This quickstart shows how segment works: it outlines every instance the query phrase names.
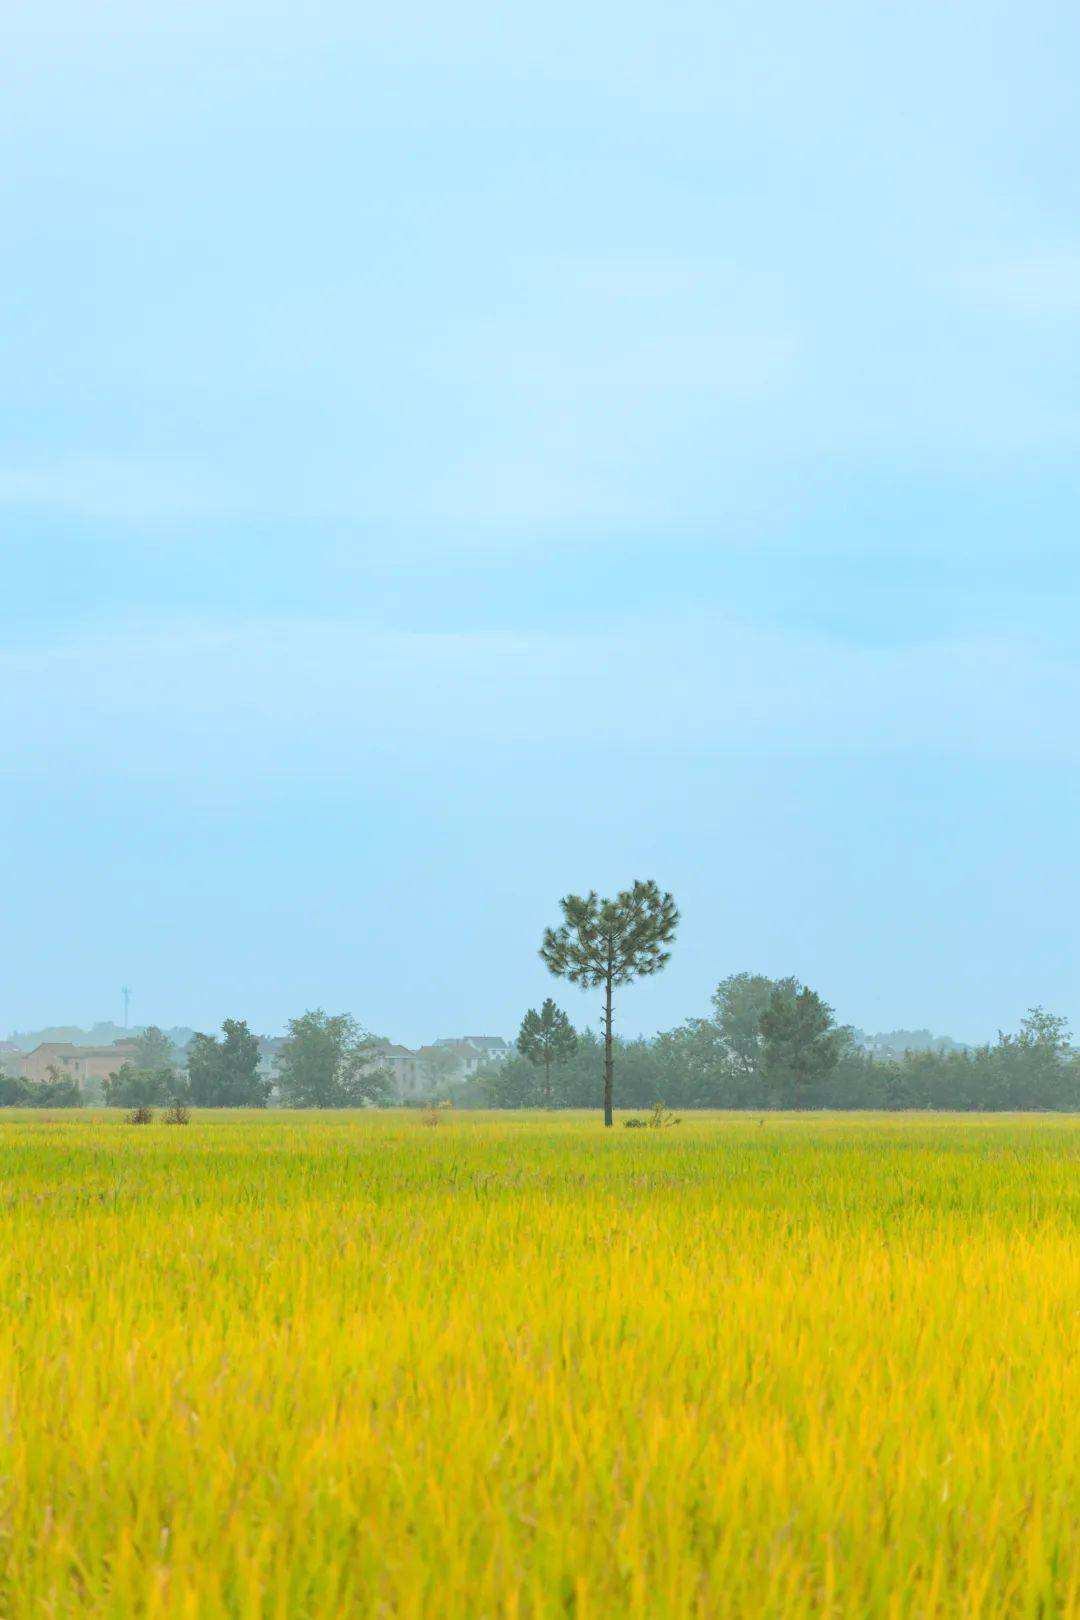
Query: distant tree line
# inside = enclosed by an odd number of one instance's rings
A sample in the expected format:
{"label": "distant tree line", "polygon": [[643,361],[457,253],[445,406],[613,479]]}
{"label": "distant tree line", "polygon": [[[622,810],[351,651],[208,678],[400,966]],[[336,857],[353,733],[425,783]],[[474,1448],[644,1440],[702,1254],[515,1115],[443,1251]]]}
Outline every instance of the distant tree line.
{"label": "distant tree line", "polygon": [[[393,1100],[392,1076],[378,1058],[379,1042],[348,1015],[329,1015],[319,1008],[291,1021],[271,1073],[267,1073],[258,1040],[244,1020],[226,1019],[219,1035],[196,1032],[179,1062],[168,1038],[157,1026],[149,1026],[135,1038],[135,1054],[102,1082],[101,1099],[107,1106],[127,1109],[186,1106],[205,1108],[264,1108],[275,1088],[284,1106],[331,1108],[380,1104]],[[52,1066],[44,1081],[0,1075],[0,1106],[39,1107],[79,1107],[87,1100],[75,1079]]]}
{"label": "distant tree line", "polygon": [[[650,1108],[660,1101],[675,1109],[825,1109],[1080,1110],[1080,1055],[1072,1047],[1066,1021],[1039,1008],[1031,1010],[1017,1034],[1000,1034],[994,1043],[968,1050],[912,1050],[888,1059],[862,1049],[819,994],[790,977],[778,980],[743,972],[723,980],[713,996],[712,1017],[692,1020],[650,1039],[612,1039],[612,1052],[618,1075],[618,1105],[623,1108]],[[504,1108],[592,1108],[600,1101],[606,1042],[592,1031],[574,1032],[554,1005],[525,1015],[516,1058],[482,1071],[458,1092],[459,1105]],[[544,1013],[550,1026],[561,1016],[561,1052],[543,1068],[536,1059],[535,1030]]]}
{"label": "distant tree line", "polygon": [[[731,975],[716,988],[709,1017],[692,1019],[651,1039],[621,1039],[610,1028],[611,990],[618,981],[617,959],[608,985],[606,951],[595,943],[609,905],[623,907],[615,919],[629,937],[626,972],[650,971],[660,952],[640,957],[641,929],[669,931],[662,898],[640,885],[611,903],[588,897],[569,918],[585,932],[583,977],[604,992],[604,1028],[579,1032],[551,998],[523,1017],[515,1056],[459,1084],[438,1069],[426,1073],[430,1093],[464,1107],[523,1108],[612,1108],[612,1078],[617,1069],[619,1108],[814,1109],[1080,1110],[1080,1058],[1063,1018],[1032,1008],[1017,1034],[1000,1033],[995,1042],[972,1049],[917,1049],[887,1056],[865,1050],[818,993],[791,977],[776,980],[749,972]],[[288,1108],[341,1108],[394,1103],[392,1075],[379,1058],[379,1041],[348,1016],[316,1009],[292,1020],[270,1073],[256,1037],[243,1020],[226,1019],[219,1034],[195,1033],[180,1061],[166,1034],[151,1025],[136,1038],[135,1054],[104,1081],[101,1100],[110,1106],[129,1109],[178,1106],[264,1108],[273,1093]],[[54,1067],[42,1081],[0,1075],[0,1106],[77,1107],[87,1100],[74,1077]]]}
{"label": "distant tree line", "polygon": [[0,1106],[56,1108],[81,1106],[84,1100],[77,1081],[50,1066],[47,1079],[36,1081],[0,1074]]}

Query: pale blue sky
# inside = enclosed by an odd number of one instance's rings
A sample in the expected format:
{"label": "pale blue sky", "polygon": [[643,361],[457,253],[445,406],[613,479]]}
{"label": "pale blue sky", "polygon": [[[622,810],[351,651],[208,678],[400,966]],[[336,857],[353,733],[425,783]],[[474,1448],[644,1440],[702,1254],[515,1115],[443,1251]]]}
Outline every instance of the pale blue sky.
{"label": "pale blue sky", "polygon": [[513,1033],[523,1008],[552,988],[534,952],[562,892],[656,876],[682,904],[683,934],[667,974],[622,996],[623,1028],[649,1031],[705,1010],[714,982],[737,968],[801,975],[864,1027],[928,1025],[976,1040],[1040,1000],[1080,1022],[1076,802],[1080,315],[1080,13],[1048,0],[806,4],[316,4],[43,2],[8,8],[0,25],[0,455],[3,932],[0,1027],[115,1016],[128,981],[134,1019],[208,1026],[234,1014],[265,1030],[318,1003],[408,1042],[462,1030]]}

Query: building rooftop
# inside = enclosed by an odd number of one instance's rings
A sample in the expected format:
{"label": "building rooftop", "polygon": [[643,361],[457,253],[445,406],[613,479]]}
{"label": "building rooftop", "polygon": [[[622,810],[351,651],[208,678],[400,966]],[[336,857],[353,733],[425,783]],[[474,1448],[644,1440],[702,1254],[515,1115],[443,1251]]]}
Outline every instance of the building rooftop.
{"label": "building rooftop", "polygon": [[137,1042],[133,1040],[125,1041],[120,1040],[104,1045],[78,1045],[68,1042],[44,1042],[32,1049],[28,1056],[47,1053],[60,1056],[75,1055],[82,1057],[99,1056],[112,1056],[118,1053],[127,1053],[137,1051]]}

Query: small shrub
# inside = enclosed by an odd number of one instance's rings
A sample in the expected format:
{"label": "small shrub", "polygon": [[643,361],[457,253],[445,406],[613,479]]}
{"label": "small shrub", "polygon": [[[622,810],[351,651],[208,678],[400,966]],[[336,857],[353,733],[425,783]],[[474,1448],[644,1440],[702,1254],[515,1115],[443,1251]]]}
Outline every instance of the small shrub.
{"label": "small shrub", "polygon": [[126,1117],[128,1123],[134,1125],[146,1125],[152,1123],[154,1116],[153,1110],[149,1106],[141,1105],[131,1111]]}
{"label": "small shrub", "polygon": [[163,1117],[164,1123],[168,1125],[186,1125],[190,1123],[190,1109],[182,1103],[176,1101],[166,1111]]}
{"label": "small shrub", "polygon": [[642,1129],[660,1129],[667,1128],[681,1124],[681,1119],[673,1115],[663,1102],[658,1102],[653,1105],[648,1118],[630,1117],[623,1122],[625,1128]]}

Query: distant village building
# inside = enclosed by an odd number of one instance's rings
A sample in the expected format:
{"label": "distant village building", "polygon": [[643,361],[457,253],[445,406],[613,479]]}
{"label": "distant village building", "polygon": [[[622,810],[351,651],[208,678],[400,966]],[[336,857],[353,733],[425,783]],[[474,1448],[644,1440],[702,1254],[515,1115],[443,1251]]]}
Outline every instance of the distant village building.
{"label": "distant village building", "polygon": [[391,1075],[395,1093],[400,1101],[423,1095],[426,1089],[419,1054],[401,1045],[390,1043],[373,1048],[371,1055],[377,1064],[388,1069]]}
{"label": "distant village building", "polygon": [[118,1041],[108,1046],[77,1046],[67,1042],[49,1042],[40,1044],[21,1058],[21,1072],[23,1077],[32,1081],[44,1081],[51,1078],[50,1071],[55,1071],[63,1077],[75,1079],[81,1088],[89,1080],[103,1080],[118,1070],[126,1062],[134,1062],[138,1049],[136,1041]]}
{"label": "distant village building", "polygon": [[511,1049],[503,1037],[487,1036],[466,1036],[458,1038],[440,1038],[433,1044],[437,1047],[454,1051],[461,1059],[467,1073],[475,1073],[478,1068],[503,1061],[511,1055]]}
{"label": "distant village building", "polygon": [[278,1057],[287,1040],[285,1036],[275,1037],[257,1036],[257,1043],[259,1055],[258,1072],[260,1078],[270,1083],[270,1095],[271,1102],[280,1095],[278,1083]]}
{"label": "distant village building", "polygon": [[447,1053],[456,1060],[456,1071],[452,1077],[457,1080],[471,1078],[484,1064],[483,1054],[475,1047],[463,1039],[448,1038],[438,1040],[428,1047],[421,1049],[420,1057],[427,1053]]}
{"label": "distant village building", "polygon": [[[513,1048],[500,1036],[445,1037],[415,1051],[397,1043],[383,1043],[371,1049],[371,1059],[389,1071],[395,1096],[401,1102],[427,1097],[448,1085],[459,1084],[475,1076],[483,1068],[503,1062],[513,1054]],[[138,1043],[126,1037],[107,1044],[81,1044],[58,1040],[40,1042],[28,1053],[14,1041],[0,1042],[0,1071],[35,1081],[48,1080],[53,1072],[75,1080],[82,1090],[90,1083],[92,1090],[127,1062],[137,1062]],[[271,1100],[277,1096],[277,1064],[286,1037],[258,1037],[260,1075],[272,1084]]]}
{"label": "distant village building", "polygon": [[464,1040],[467,1044],[476,1048],[481,1054],[485,1065],[504,1061],[513,1055],[513,1049],[507,1041],[501,1037],[495,1036],[464,1036]]}
{"label": "distant village building", "polygon": [[477,1037],[443,1038],[416,1050],[395,1043],[386,1043],[372,1049],[372,1059],[390,1070],[396,1097],[401,1101],[427,1096],[444,1084],[460,1083],[471,1078],[482,1068],[505,1060],[512,1050],[502,1037],[481,1036]]}

